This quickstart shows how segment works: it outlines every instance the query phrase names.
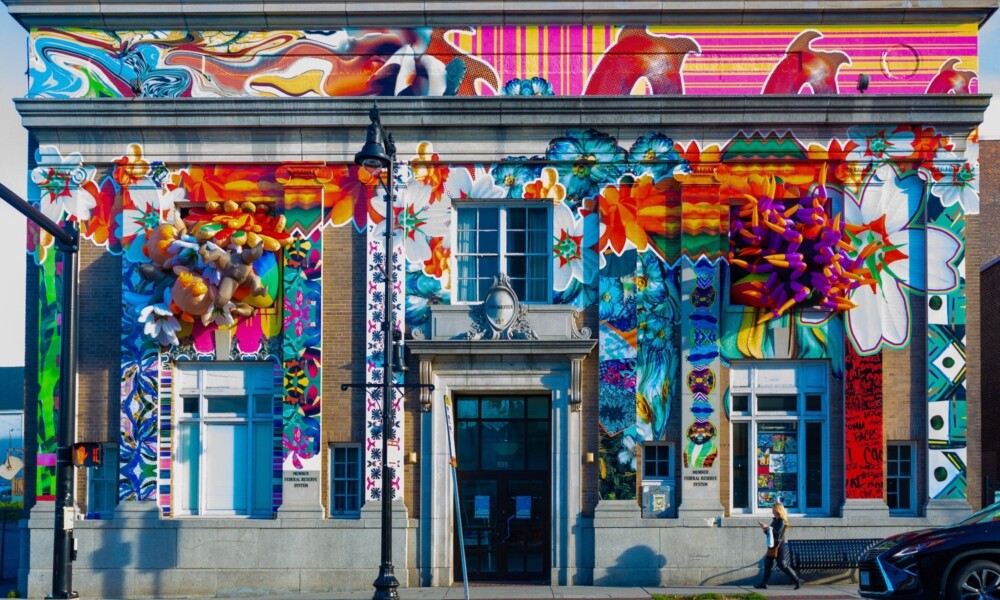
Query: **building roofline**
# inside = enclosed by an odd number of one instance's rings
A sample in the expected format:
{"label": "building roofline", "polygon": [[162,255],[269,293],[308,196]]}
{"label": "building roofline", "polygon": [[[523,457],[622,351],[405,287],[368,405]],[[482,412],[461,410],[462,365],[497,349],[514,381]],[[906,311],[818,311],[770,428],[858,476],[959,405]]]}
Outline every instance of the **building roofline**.
{"label": "building roofline", "polygon": [[[868,123],[913,123],[971,127],[979,126],[992,94],[887,95],[850,95],[684,95],[680,96],[428,97],[377,97],[384,118],[396,128],[417,127],[451,128],[549,125],[559,127],[599,126],[605,124],[646,126],[755,127],[846,126]],[[20,98],[14,101],[26,129],[185,129],[294,127],[327,129],[366,128],[368,111],[375,97],[287,98],[229,97],[225,98],[75,99]]]}
{"label": "building roofline", "polygon": [[307,29],[349,27],[441,27],[471,25],[581,24],[702,25],[804,24],[827,25],[834,24],[983,23],[997,7],[997,0],[941,0],[933,3],[910,0],[882,0],[870,3],[859,0],[631,0],[627,1],[591,0],[391,0],[385,2],[309,0],[3,0],[12,16],[24,27],[78,27],[104,29]]}
{"label": "building roofline", "polygon": [[[956,151],[964,150],[964,138],[981,123],[990,95],[930,95],[880,96],[855,94],[826,96],[668,96],[590,97],[379,97],[378,101],[385,127],[394,134],[402,156],[421,140],[433,140],[442,160],[493,161],[499,156],[542,155],[552,137],[571,129],[594,128],[620,139],[631,139],[660,130],[677,139],[713,141],[743,131],[750,135],[762,132],[790,133],[803,138],[842,136],[849,127],[868,124],[907,123],[936,127],[956,141]],[[214,99],[19,99],[14,102],[33,141],[82,153],[92,164],[116,160],[130,144],[138,143],[159,160],[197,162],[257,162],[279,157],[283,160],[352,162],[359,140],[363,140],[373,97],[280,99],[241,97]]]}

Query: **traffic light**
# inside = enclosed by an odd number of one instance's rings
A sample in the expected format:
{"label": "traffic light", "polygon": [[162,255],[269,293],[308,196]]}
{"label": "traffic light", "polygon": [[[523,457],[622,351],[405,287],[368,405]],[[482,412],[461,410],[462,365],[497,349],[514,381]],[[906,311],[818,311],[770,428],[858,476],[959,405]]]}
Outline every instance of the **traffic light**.
{"label": "traffic light", "polygon": [[92,467],[101,466],[103,459],[103,445],[98,442],[78,442],[73,445],[72,450],[72,463],[78,467]]}

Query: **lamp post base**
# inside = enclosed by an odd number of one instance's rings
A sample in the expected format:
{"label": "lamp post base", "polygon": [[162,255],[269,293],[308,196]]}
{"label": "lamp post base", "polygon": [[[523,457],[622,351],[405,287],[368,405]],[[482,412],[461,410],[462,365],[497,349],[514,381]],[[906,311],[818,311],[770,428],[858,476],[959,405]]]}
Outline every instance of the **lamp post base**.
{"label": "lamp post base", "polygon": [[392,564],[382,563],[379,570],[379,574],[374,583],[375,592],[373,596],[373,600],[399,600],[398,589],[399,583],[394,574],[394,568]]}

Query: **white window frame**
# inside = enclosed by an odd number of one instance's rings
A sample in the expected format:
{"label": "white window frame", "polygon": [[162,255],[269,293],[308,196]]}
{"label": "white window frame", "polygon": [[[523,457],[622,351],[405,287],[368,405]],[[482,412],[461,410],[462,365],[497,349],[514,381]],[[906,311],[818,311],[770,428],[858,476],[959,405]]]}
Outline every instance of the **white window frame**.
{"label": "white window frame", "polygon": [[[886,502],[889,503],[889,495],[888,484],[890,480],[907,481],[907,486],[909,490],[910,506],[898,508],[890,508],[890,515],[912,516],[917,514],[917,457],[917,444],[913,441],[888,441],[886,445]],[[909,465],[911,470],[905,475],[891,475],[889,467],[892,461],[889,450],[894,447],[899,448],[908,448],[910,452]]]}
{"label": "white window frame", "polygon": [[453,304],[474,305],[482,302],[483,298],[473,301],[464,301],[459,299],[459,278],[458,213],[465,209],[495,208],[499,210],[498,231],[498,259],[500,273],[507,274],[507,209],[514,208],[527,209],[536,208],[545,209],[546,214],[545,225],[545,238],[548,242],[546,246],[546,294],[542,300],[529,300],[519,297],[520,302],[526,304],[542,304],[551,303],[553,293],[552,222],[552,202],[540,201],[502,201],[463,200],[452,204],[454,212],[451,246],[456,267],[452,270],[452,276]]}
{"label": "white window frame", "polygon": [[[217,508],[208,510],[209,463],[218,464],[218,459],[213,460],[206,445],[210,439],[207,434],[210,426],[227,425],[245,426],[247,434],[243,457],[252,461],[256,450],[254,432],[264,424],[268,432],[267,442],[274,442],[274,405],[273,364],[269,362],[189,362],[175,365],[173,402],[174,412],[172,514],[178,517],[201,517],[270,518],[274,515],[270,493],[264,506],[255,504],[254,484],[273,486],[272,452],[264,464],[248,464],[244,493],[248,508],[244,510]],[[223,397],[245,397],[247,405],[246,413],[230,412],[207,412],[209,400]],[[199,444],[196,455],[186,456],[186,450],[181,442],[182,427],[193,424],[198,428]],[[197,460],[199,481],[196,507],[187,507],[183,501],[189,494],[188,482],[191,478],[188,464]],[[185,398],[197,399],[198,414],[186,412]],[[267,407],[267,411],[255,409],[262,404]]]}
{"label": "white window frame", "polygon": [[103,460],[100,466],[85,469],[87,476],[87,518],[111,518],[118,503],[119,471],[119,447],[117,442],[104,442],[103,447]]}
{"label": "white window frame", "polygon": [[[363,463],[364,453],[362,445],[357,443],[331,443],[329,447],[329,467],[330,471],[329,498],[329,509],[331,518],[356,518],[360,516],[360,508],[364,501],[363,493],[364,485],[364,470]],[[349,481],[349,477],[337,478],[336,473],[335,453],[337,449],[353,450],[357,452],[356,461],[357,506],[358,510],[346,510],[338,512],[336,509],[337,481]]]}
{"label": "white window frame", "polygon": [[[749,445],[749,508],[734,506],[734,493],[736,485],[732,454],[736,443],[730,443],[729,479],[731,483],[729,501],[732,514],[770,515],[770,507],[758,507],[757,458],[758,429],[761,424],[795,421],[798,440],[798,507],[788,507],[789,514],[828,516],[830,508],[830,474],[829,363],[825,361],[768,360],[764,361],[733,361],[731,365],[730,403],[730,440],[734,440],[733,429],[737,423],[749,424],[748,439]],[[821,429],[820,447],[824,449],[821,479],[823,486],[822,506],[806,508],[807,501],[806,428],[809,423],[820,423]],[[756,399],[757,395],[797,395],[796,409],[789,411],[758,411]],[[747,411],[734,410],[736,395],[749,395]],[[820,410],[807,410],[806,397],[821,395]]]}

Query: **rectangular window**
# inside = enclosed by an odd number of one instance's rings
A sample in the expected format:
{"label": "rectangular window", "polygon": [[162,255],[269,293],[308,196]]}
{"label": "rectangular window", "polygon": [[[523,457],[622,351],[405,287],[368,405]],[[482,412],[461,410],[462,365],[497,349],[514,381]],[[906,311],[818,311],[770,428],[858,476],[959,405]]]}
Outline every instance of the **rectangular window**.
{"label": "rectangular window", "polygon": [[174,440],[174,513],[179,516],[234,516],[271,517],[273,512],[272,493],[274,481],[273,448],[275,435],[274,426],[273,365],[269,363],[179,365],[175,374],[178,412]]}
{"label": "rectangular window", "polygon": [[824,491],[823,464],[824,450],[827,446],[823,439],[823,426],[821,422],[806,422],[806,431],[805,473],[806,481],[806,509],[822,509],[823,505]]}
{"label": "rectangular window", "polygon": [[674,476],[672,454],[673,446],[668,444],[661,444],[646,442],[643,446],[643,480],[656,479],[656,480],[673,479]]}
{"label": "rectangular window", "polygon": [[916,479],[915,460],[915,445],[911,442],[888,442],[887,447],[887,455],[886,466],[887,470],[886,485],[886,501],[892,514],[915,514]]}
{"label": "rectangular window", "polygon": [[732,446],[733,450],[733,509],[750,510],[749,497],[750,482],[749,459],[749,434],[750,424],[746,422],[734,422],[732,426],[733,434]]}
{"label": "rectangular window", "polygon": [[456,278],[458,302],[482,302],[493,282],[493,278],[502,273],[508,276],[512,288],[521,302],[545,302],[549,300],[552,245],[551,239],[549,209],[545,206],[470,205],[457,208],[457,235],[455,249],[457,268]]}
{"label": "rectangular window", "polygon": [[103,460],[100,466],[86,469],[87,473],[87,518],[111,518],[117,505],[118,493],[118,478],[119,468],[117,443],[105,443],[103,450]]}
{"label": "rectangular window", "polygon": [[767,508],[780,501],[788,510],[796,512],[800,511],[799,470],[800,460],[798,423],[794,421],[781,421],[777,422],[759,422],[757,430],[757,484],[756,507]]}
{"label": "rectangular window", "polygon": [[361,491],[362,487],[361,466],[362,454],[360,445],[332,445],[330,454],[331,472],[330,484],[331,498],[331,515],[337,517],[359,516],[362,498]]}
{"label": "rectangular window", "polygon": [[825,484],[829,476],[828,417],[824,410],[827,404],[828,364],[821,361],[770,361],[734,361],[731,371],[732,493],[732,511],[766,514],[776,502],[782,502],[791,513],[808,514],[823,514],[829,510],[829,486]]}
{"label": "rectangular window", "polygon": [[643,516],[647,518],[667,518],[676,516],[674,471],[675,467],[674,458],[674,445],[669,443],[644,442],[642,448],[642,496]]}

